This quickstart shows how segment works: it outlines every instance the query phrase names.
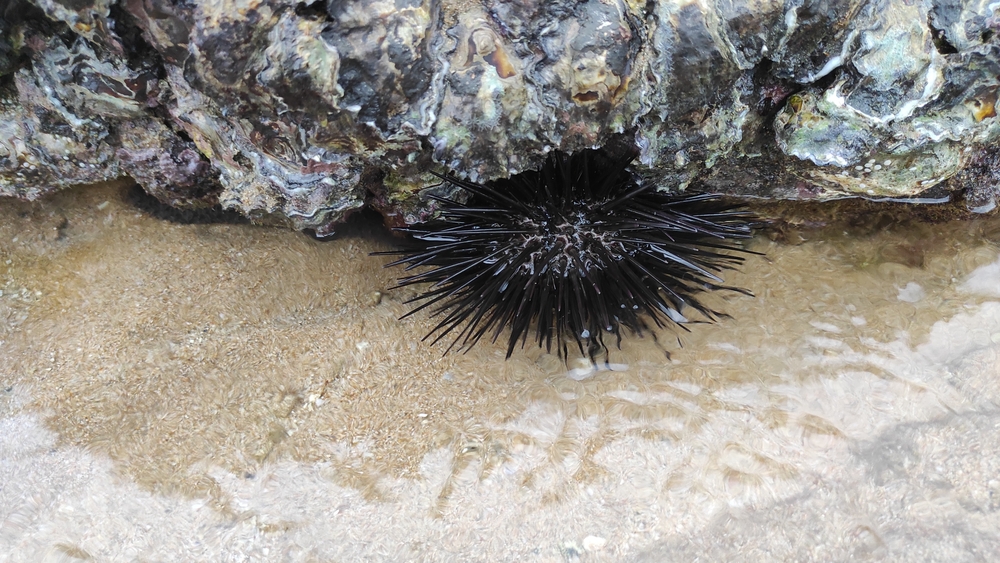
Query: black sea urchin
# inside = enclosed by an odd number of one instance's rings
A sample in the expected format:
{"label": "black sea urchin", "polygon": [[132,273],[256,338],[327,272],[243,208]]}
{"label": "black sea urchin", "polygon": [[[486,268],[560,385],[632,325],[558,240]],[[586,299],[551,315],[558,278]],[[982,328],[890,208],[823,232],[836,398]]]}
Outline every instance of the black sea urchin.
{"label": "black sea urchin", "polygon": [[424,301],[405,317],[432,306],[434,316],[444,316],[425,338],[435,335],[434,342],[459,329],[452,346],[468,349],[489,332],[494,342],[509,327],[508,359],[519,341],[523,347],[534,324],[534,340],[550,352],[554,340],[560,357],[566,359],[570,340],[593,360],[600,350],[607,356],[604,335],[613,333],[620,348],[622,326],[641,335],[647,316],[660,328],[683,320],[680,311],[686,304],[712,321],[721,315],[700,303],[696,294],[709,289],[746,290],[725,286],[717,274],[742,262],[742,258],[724,251],[743,251],[731,241],[750,237],[752,216],[708,194],[672,195],[658,191],[654,185],[639,183],[628,167],[634,156],[614,161],[602,150],[586,150],[571,155],[552,152],[541,169],[480,185],[451,176],[440,177],[471,194],[467,203],[431,195],[442,207],[439,219],[402,230],[415,238],[416,248],[386,253],[405,255],[387,266],[406,264],[407,271],[423,266],[429,269],[400,279],[397,287],[428,283],[432,287],[406,303]]}

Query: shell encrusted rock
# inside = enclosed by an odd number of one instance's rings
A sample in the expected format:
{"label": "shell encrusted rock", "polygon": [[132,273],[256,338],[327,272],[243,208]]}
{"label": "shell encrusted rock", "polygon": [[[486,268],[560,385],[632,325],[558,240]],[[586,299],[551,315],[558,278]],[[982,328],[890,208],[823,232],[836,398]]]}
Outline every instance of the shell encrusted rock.
{"label": "shell encrusted rock", "polygon": [[762,197],[813,199],[854,195],[899,198],[927,192],[965,190],[970,208],[989,210],[998,190],[995,172],[981,164],[997,160],[998,121],[995,108],[1000,78],[1000,7],[988,0],[776,0],[723,2],[594,0],[487,0],[464,2],[437,0],[205,0],[9,0],[0,23],[0,193],[31,198],[54,189],[129,174],[158,199],[178,205],[223,205],[248,214],[326,233],[353,210],[369,202],[396,225],[424,220],[433,209],[415,195],[442,165],[477,183],[537,168],[552,149],[570,152],[621,141],[640,147],[637,172],[664,185]]}

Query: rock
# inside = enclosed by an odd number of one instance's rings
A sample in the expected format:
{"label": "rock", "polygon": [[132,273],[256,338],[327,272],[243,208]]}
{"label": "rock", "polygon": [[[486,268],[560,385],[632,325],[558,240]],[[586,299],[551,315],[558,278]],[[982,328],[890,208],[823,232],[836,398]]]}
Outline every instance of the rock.
{"label": "rock", "polygon": [[160,201],[179,207],[228,207],[261,221],[274,221],[326,235],[349,214],[368,203],[395,225],[420,221],[434,211],[434,203],[417,192],[437,182],[429,172],[450,170],[479,182],[536,168],[550,150],[573,151],[597,145],[640,149],[636,172],[670,190],[694,188],[743,196],[822,200],[846,195],[899,198],[964,191],[970,210],[992,211],[999,190],[996,105],[1000,76],[1000,11],[987,0],[822,0],[717,2],[592,0],[446,2],[439,0],[372,0],[175,2],[168,0],[11,0],[0,21],[0,193],[30,199],[56,189],[130,175]]}

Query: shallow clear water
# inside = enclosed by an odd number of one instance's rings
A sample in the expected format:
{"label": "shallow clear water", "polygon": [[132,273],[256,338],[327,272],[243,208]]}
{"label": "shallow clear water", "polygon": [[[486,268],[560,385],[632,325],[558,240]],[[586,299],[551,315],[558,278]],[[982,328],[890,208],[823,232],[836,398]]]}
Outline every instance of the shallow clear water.
{"label": "shallow clear water", "polygon": [[766,256],[752,257],[726,280],[757,295],[714,295],[709,300],[734,318],[646,338],[627,338],[611,355],[611,370],[596,371],[528,347],[504,362],[505,347],[484,342],[467,354],[446,356],[420,339],[434,325],[425,314],[398,322],[412,290],[387,291],[397,274],[369,252],[390,249],[393,242],[374,226],[359,226],[324,244],[295,233],[240,225],[175,225],[145,216],[123,202],[121,184],[78,190],[33,204],[5,201],[0,208],[0,551],[14,561],[40,559],[159,560],[181,553],[200,560],[377,561],[658,561],[671,560],[750,561],[986,561],[1000,556],[1000,218],[930,223],[904,220],[878,205],[852,214],[834,205],[786,213],[785,222],[748,245]]}

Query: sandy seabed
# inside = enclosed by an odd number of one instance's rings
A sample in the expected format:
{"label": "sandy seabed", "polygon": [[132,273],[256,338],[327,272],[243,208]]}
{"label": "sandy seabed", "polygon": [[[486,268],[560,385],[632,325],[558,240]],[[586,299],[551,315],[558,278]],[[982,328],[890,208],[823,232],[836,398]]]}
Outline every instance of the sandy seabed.
{"label": "sandy seabed", "polygon": [[392,248],[393,241],[374,225],[355,225],[328,243],[295,233],[244,225],[177,225],[148,217],[125,204],[122,183],[65,192],[39,203],[0,201],[0,561],[643,561],[1000,561],[1000,219],[882,226],[844,233],[804,229],[775,242],[760,236],[749,247],[762,253],[726,280],[757,295],[712,295],[713,304],[734,317],[678,335],[666,330],[655,341],[631,336],[611,355],[612,369],[596,371],[527,346],[506,362],[504,345],[484,342],[468,353],[442,356],[443,348],[420,341],[435,323],[425,314],[399,321],[414,290],[389,290],[397,274],[368,253]]}

